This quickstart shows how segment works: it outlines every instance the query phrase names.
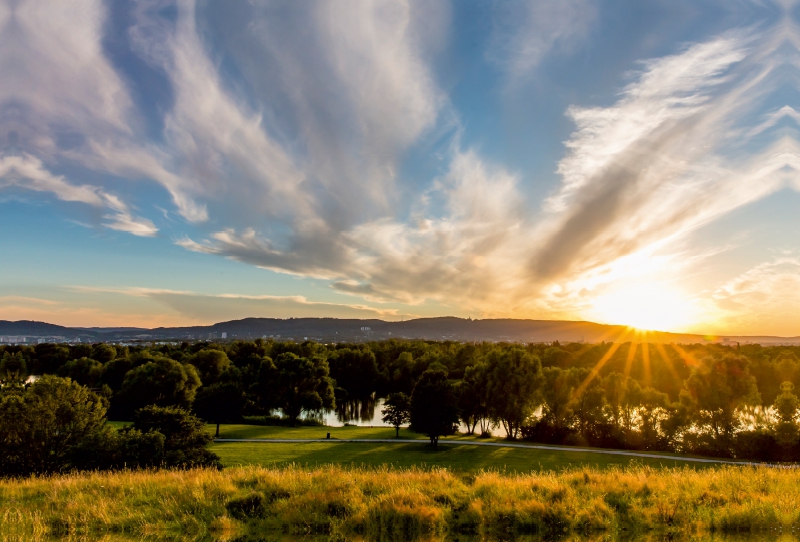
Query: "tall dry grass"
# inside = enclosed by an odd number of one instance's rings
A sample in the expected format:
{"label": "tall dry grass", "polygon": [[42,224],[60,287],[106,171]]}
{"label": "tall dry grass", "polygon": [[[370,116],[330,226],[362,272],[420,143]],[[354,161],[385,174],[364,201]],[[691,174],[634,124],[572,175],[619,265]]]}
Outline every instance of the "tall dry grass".
{"label": "tall dry grass", "polygon": [[800,527],[800,471],[757,467],[723,467],[705,470],[634,468],[597,470],[588,468],[557,473],[507,474],[492,471],[469,475],[440,470],[326,467],[309,469],[297,466],[282,468],[243,467],[221,471],[209,470],[94,473],[0,481],[0,538],[43,539],[52,535],[154,536],[179,535],[200,539],[210,536],[224,540],[255,533],[361,536],[371,539],[396,540],[449,535],[505,536],[519,534],[613,534],[676,533],[684,537],[709,533],[736,533],[789,534]]}

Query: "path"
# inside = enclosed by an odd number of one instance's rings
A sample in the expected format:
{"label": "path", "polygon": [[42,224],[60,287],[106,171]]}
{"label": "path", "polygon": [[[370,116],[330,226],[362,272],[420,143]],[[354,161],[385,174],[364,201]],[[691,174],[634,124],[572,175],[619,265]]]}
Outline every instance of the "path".
{"label": "path", "polygon": [[[718,459],[695,458],[669,455],[650,454],[627,451],[586,448],[535,445],[497,442],[487,442],[456,440],[440,440],[440,444],[453,445],[463,445],[517,448],[549,451],[582,452],[642,458],[704,463],[721,463],[741,465],[754,465],[755,463]],[[422,443],[428,441],[421,439],[339,439],[335,438],[327,439],[235,439],[217,438],[213,442],[268,443],[377,443],[399,444]]]}

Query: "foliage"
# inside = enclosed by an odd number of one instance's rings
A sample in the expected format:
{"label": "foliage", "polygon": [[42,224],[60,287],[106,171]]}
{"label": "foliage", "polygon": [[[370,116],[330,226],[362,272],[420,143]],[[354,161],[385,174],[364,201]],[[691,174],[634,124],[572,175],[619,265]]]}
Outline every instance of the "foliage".
{"label": "foliage", "polygon": [[193,365],[185,365],[165,357],[159,357],[138,367],[132,369],[126,373],[120,391],[120,398],[125,401],[130,412],[149,405],[190,407],[194,399],[196,390],[202,384]]}
{"label": "foliage", "polygon": [[411,405],[410,398],[402,392],[390,394],[384,403],[382,414],[382,419],[383,423],[387,423],[394,427],[396,431],[396,437],[399,437],[399,430],[402,425],[411,421],[410,413]]}
{"label": "foliage", "polygon": [[508,438],[517,438],[523,424],[527,422],[541,402],[541,390],[543,381],[541,364],[538,358],[521,348],[517,347],[492,351],[487,358],[488,384],[488,393],[491,398],[488,406],[490,415],[501,423],[505,430]]}
{"label": "foliage", "polygon": [[219,382],[209,385],[205,385],[200,388],[196,395],[193,407],[198,416],[216,424],[216,436],[219,437],[219,423],[239,421],[242,417],[245,399],[241,384],[236,380],[224,382]]}
{"label": "foliage", "polygon": [[60,472],[74,467],[76,451],[83,441],[92,438],[104,427],[107,401],[71,380],[45,375],[22,393],[3,393],[0,399],[0,455],[3,459],[2,472],[6,474],[18,474]]}
{"label": "foliage", "polygon": [[262,362],[258,385],[263,404],[271,408],[280,408],[285,416],[295,423],[303,412],[319,411],[324,408],[332,409],[335,405],[333,381],[329,376],[329,366],[323,358],[316,356],[309,359],[290,352],[285,352],[277,357],[274,364]]}
{"label": "foliage", "polygon": [[[109,417],[116,420],[130,420],[136,409],[153,403],[191,408],[200,393],[202,397],[194,409],[210,420],[235,420],[240,404],[242,416],[263,417],[284,408],[294,424],[303,412],[316,413],[333,407],[330,390],[335,390],[342,416],[365,415],[361,410],[352,410],[349,398],[359,398],[360,409],[394,392],[411,394],[424,373],[432,367],[443,367],[455,388],[462,421],[468,431],[488,434],[491,425],[504,424],[508,435],[555,444],[573,444],[731,456],[735,458],[800,460],[800,444],[794,442],[798,412],[783,385],[800,386],[800,347],[703,344],[688,345],[551,343],[521,344],[393,340],[356,344],[324,344],[256,339],[216,344],[207,341],[116,347],[104,344],[12,346],[0,344],[0,382],[5,393],[24,385],[26,375],[61,374],[91,387],[110,400]],[[280,372],[273,361],[284,355],[306,360],[314,372],[327,362],[330,372],[318,382],[321,390],[295,388],[291,370]],[[513,363],[541,358],[543,369],[522,377]],[[222,389],[232,390],[237,383],[241,391],[234,401],[212,399]],[[10,374],[2,369],[3,359],[21,369]],[[512,369],[496,370],[505,363]]]}
{"label": "foliage", "polygon": [[219,466],[219,458],[205,447],[214,439],[204,429],[204,422],[184,409],[177,407],[162,407],[151,405],[138,410],[135,415],[132,429],[139,431],[143,434],[155,432],[165,435],[163,457],[160,462],[161,466],[187,468],[209,466]]}
{"label": "foliage", "polygon": [[453,385],[447,380],[447,373],[444,368],[432,367],[423,373],[412,394],[410,407],[410,419],[413,430],[427,435],[430,439],[432,445],[437,448],[439,437],[453,433],[453,427],[459,423],[458,399]]}

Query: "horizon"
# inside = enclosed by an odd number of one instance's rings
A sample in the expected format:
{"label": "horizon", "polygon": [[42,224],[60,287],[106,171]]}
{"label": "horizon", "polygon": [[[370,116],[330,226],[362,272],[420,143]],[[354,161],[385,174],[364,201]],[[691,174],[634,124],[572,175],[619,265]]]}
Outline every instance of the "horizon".
{"label": "horizon", "polygon": [[800,8],[796,0],[639,2],[600,0],[513,0],[490,3],[402,0],[346,4],[289,1],[205,3],[189,0],[131,3],[79,0],[41,8],[37,0],[0,4],[0,68],[0,242],[0,320],[45,322],[68,327],[186,327],[246,318],[348,318],[393,321],[438,317],[580,321],[694,335],[800,337],[800,217],[800,115],[795,78],[800,61]]}

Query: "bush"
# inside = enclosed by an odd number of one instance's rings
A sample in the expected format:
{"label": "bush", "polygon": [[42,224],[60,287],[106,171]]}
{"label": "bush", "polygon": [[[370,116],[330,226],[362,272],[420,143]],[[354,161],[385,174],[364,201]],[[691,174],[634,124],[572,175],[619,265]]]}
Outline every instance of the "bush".
{"label": "bush", "polygon": [[137,430],[144,434],[155,432],[162,434],[165,438],[162,466],[186,468],[199,467],[221,467],[219,456],[206,449],[207,445],[213,441],[213,437],[205,431],[205,422],[180,407],[162,407],[151,405],[137,411],[134,417],[133,429]]}

